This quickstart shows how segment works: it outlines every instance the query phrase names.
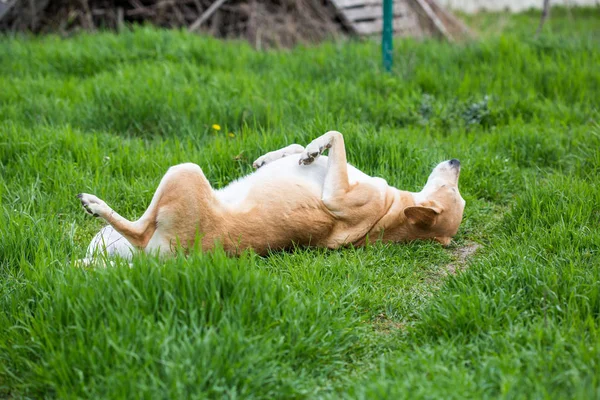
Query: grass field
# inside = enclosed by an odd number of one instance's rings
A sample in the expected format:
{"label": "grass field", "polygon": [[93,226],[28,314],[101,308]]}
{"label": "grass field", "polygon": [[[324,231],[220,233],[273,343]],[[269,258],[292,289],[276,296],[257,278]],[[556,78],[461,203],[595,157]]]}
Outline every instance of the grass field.
{"label": "grass field", "polygon": [[[375,42],[339,42],[288,51],[256,52],[243,43],[219,41],[178,32],[141,28],[118,35],[106,33],[62,38],[0,38],[0,398],[444,398],[600,398],[600,66],[599,9],[589,9],[568,14],[557,10],[540,39],[533,38],[538,16],[530,13],[514,17],[501,30],[489,15],[470,22],[500,30],[475,41],[453,45],[432,41],[396,40],[394,72],[386,75],[380,68],[380,48]],[[462,160],[461,192],[467,203],[463,225],[450,248],[427,242],[330,251],[303,249],[261,257],[251,253],[230,259],[220,251],[163,261],[141,256],[129,267],[74,269],[69,262],[83,256],[88,242],[102,224],[83,213],[75,195],[83,191],[97,194],[127,218],[136,218],[144,211],[162,174],[174,163],[197,161],[216,188],[250,171],[250,163],[261,154],[293,142],[304,144],[330,128],[344,132],[351,163],[401,189],[419,190],[435,163],[454,156]],[[565,26],[573,16],[579,22],[566,32],[552,27]]]}

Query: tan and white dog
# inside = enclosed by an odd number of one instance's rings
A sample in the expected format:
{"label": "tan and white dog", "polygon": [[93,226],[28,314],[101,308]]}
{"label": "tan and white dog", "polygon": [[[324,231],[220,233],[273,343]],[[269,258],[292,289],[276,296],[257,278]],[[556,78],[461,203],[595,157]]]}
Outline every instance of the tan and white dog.
{"label": "tan and white dog", "polygon": [[[390,187],[384,179],[370,177],[347,163],[343,135],[331,130],[313,141],[305,148],[296,144],[266,154],[254,162],[255,172],[234,182],[221,190],[214,190],[197,164],[188,163],[171,167],[162,179],[148,208],[139,220],[132,222],[119,215],[98,197],[88,194],[78,194],[85,211],[110,223],[100,231],[89,246],[86,262],[99,253],[130,258],[136,249],[150,253],[171,254],[178,245],[187,248],[199,242],[203,250],[209,250],[219,243],[231,255],[250,248],[261,254],[298,245],[322,247],[333,249],[347,245],[362,245],[369,241],[403,242],[419,239],[434,239],[447,246],[461,224],[465,203],[457,187],[461,164],[456,159],[442,162],[434,169],[422,191],[413,193]],[[329,157],[320,155],[329,148]]]}

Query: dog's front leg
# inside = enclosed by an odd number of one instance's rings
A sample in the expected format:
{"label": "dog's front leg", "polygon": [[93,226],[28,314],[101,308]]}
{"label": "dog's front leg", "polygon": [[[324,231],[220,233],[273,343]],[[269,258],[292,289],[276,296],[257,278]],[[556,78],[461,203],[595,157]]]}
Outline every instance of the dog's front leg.
{"label": "dog's front leg", "polygon": [[323,186],[322,195],[322,199],[326,204],[331,200],[347,193],[350,187],[349,183],[347,163],[345,148],[343,136],[340,132],[334,131],[329,131],[320,137],[312,141],[306,148],[300,157],[299,164],[309,165],[327,149],[329,149],[327,170]]}
{"label": "dog's front leg", "polygon": [[301,153],[304,149],[304,147],[298,144],[293,144],[286,147],[267,153],[255,160],[253,164],[253,168],[259,168],[276,160],[295,154]]}

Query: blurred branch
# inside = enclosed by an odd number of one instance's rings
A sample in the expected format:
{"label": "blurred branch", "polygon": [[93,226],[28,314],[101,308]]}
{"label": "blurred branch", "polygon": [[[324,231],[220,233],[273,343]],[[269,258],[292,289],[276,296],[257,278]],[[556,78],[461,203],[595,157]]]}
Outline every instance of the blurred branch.
{"label": "blurred branch", "polygon": [[189,31],[193,32],[197,30],[205,21],[209,19],[212,15],[226,0],[216,0],[195,22],[190,25],[189,30]]}
{"label": "blurred branch", "polygon": [[11,8],[16,2],[18,0],[15,0],[11,1],[0,1],[0,21],[3,17]]}
{"label": "blurred branch", "polygon": [[550,0],[544,0],[542,13],[539,25],[536,32],[535,37],[539,36],[542,30],[543,26],[545,22],[549,16],[550,10]]}

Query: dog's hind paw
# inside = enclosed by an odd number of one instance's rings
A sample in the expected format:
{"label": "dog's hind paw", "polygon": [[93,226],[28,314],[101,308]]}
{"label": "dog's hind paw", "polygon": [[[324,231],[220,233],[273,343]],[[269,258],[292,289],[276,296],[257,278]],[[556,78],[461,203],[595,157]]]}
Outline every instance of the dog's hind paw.
{"label": "dog's hind paw", "polygon": [[103,216],[104,213],[108,207],[104,201],[93,195],[84,193],[81,193],[76,196],[80,199],[82,206],[87,213],[95,217]]}

